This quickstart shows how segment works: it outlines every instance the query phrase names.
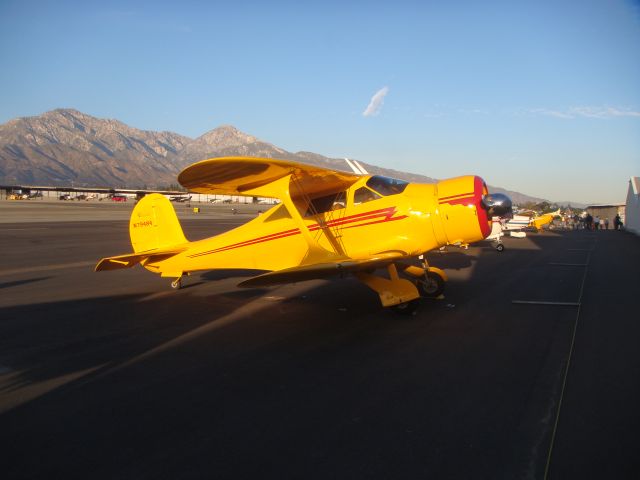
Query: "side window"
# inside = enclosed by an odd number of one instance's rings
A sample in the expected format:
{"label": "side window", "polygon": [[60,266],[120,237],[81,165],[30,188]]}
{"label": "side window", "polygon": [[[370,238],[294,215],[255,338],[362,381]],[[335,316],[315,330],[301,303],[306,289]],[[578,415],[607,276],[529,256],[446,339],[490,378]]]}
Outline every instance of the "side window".
{"label": "side window", "polygon": [[312,216],[317,214],[340,209],[345,207],[345,203],[346,196],[345,192],[338,192],[338,193],[312,199],[304,216]]}
{"label": "side window", "polygon": [[337,210],[345,208],[346,202],[346,192],[341,192],[336,195],[332,205],[331,210]]}
{"label": "side window", "polygon": [[380,195],[365,187],[361,187],[354,192],[354,204],[356,205],[380,198]]}

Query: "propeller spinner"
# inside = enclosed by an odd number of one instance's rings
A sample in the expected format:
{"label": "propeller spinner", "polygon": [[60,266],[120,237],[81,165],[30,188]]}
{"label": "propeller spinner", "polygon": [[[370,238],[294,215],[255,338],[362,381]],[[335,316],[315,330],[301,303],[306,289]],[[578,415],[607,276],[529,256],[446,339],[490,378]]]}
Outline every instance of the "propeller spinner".
{"label": "propeller spinner", "polygon": [[483,195],[481,205],[487,212],[488,217],[491,218],[497,216],[504,216],[512,214],[512,201],[507,195],[498,193]]}

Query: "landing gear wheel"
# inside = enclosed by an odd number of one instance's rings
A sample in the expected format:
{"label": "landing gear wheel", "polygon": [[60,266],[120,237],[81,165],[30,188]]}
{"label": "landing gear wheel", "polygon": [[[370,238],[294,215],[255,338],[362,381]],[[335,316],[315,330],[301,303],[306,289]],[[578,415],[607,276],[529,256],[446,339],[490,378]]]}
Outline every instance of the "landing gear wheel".
{"label": "landing gear wheel", "polygon": [[439,296],[444,292],[445,282],[441,276],[431,271],[425,271],[425,277],[417,280],[417,285],[418,290],[422,297],[435,298]]}
{"label": "landing gear wheel", "polygon": [[182,277],[178,277],[180,278],[177,278],[171,282],[171,288],[175,290],[181,289],[182,287]]}
{"label": "landing gear wheel", "polygon": [[496,248],[497,251],[500,252],[504,251],[504,247],[505,248],[503,244],[502,243],[498,243],[495,248]]}
{"label": "landing gear wheel", "polygon": [[414,315],[416,312],[420,304],[420,299],[415,299],[410,301],[399,304],[389,307],[394,313],[401,315]]}

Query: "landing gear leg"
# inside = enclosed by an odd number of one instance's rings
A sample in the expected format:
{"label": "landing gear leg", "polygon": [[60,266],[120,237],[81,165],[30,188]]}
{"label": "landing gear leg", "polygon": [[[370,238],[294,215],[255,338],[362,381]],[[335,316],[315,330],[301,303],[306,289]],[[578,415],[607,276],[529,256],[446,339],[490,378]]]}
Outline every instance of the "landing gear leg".
{"label": "landing gear leg", "polygon": [[441,276],[431,271],[425,272],[425,276],[417,281],[417,286],[421,296],[428,298],[436,298],[440,296],[444,291],[445,283]]}
{"label": "landing gear leg", "polygon": [[178,290],[182,288],[182,277],[179,277],[177,278],[171,282],[171,288],[175,290]]}
{"label": "landing gear leg", "polygon": [[417,286],[421,296],[428,298],[436,298],[443,294],[445,286],[446,278],[445,274],[440,270],[429,266],[425,256],[422,255],[418,258],[422,261],[424,273],[422,277],[417,279]]}
{"label": "landing gear leg", "polygon": [[387,266],[389,278],[384,277],[365,272],[356,272],[356,277],[379,294],[381,302],[384,307],[392,307],[397,313],[413,314],[418,306],[420,295],[414,282],[399,277],[396,265],[392,263]]}

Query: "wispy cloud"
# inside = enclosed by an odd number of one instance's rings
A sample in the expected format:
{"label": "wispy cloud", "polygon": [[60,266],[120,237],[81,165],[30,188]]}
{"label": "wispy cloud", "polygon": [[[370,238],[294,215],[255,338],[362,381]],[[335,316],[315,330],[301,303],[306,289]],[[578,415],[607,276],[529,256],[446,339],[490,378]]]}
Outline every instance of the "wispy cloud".
{"label": "wispy cloud", "polygon": [[635,111],[628,108],[606,107],[576,107],[570,110],[577,116],[582,116],[594,118],[630,117],[640,117],[640,111]]}
{"label": "wispy cloud", "polygon": [[560,110],[539,108],[530,110],[530,113],[549,116],[566,119],[585,118],[591,118],[604,119],[624,117],[640,117],[640,111],[634,110],[630,108],[608,107],[578,106]]}
{"label": "wispy cloud", "polygon": [[538,108],[536,109],[531,109],[529,112],[537,115],[552,116],[552,117],[568,119],[574,118],[575,117],[566,112],[555,110]]}
{"label": "wispy cloud", "polygon": [[375,116],[378,115],[383,105],[385,96],[389,93],[389,88],[386,86],[376,92],[372,97],[368,105],[362,114],[365,117]]}

